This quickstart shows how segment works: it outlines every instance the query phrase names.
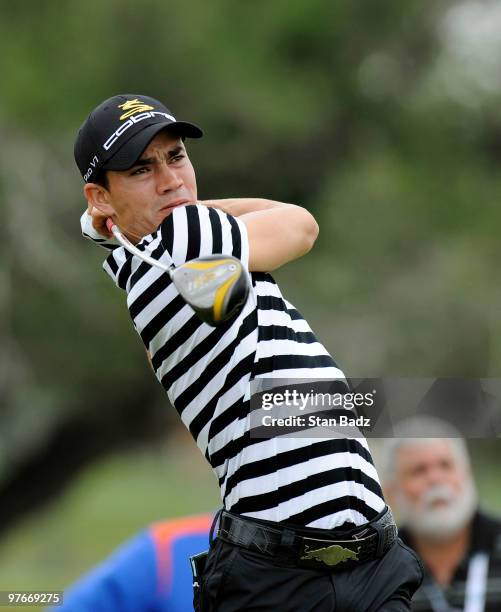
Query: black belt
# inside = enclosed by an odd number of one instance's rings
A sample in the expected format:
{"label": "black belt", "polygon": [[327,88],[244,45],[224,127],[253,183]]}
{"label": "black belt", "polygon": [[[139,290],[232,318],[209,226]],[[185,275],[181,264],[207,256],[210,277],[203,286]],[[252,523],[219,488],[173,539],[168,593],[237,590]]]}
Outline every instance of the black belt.
{"label": "black belt", "polygon": [[273,558],[277,564],[318,569],[328,569],[332,571],[341,571],[381,557],[386,553],[398,537],[398,531],[390,509],[388,505],[375,519],[360,527],[347,531],[326,530],[302,527],[293,528],[270,523],[222,511],[217,537],[221,540]]}

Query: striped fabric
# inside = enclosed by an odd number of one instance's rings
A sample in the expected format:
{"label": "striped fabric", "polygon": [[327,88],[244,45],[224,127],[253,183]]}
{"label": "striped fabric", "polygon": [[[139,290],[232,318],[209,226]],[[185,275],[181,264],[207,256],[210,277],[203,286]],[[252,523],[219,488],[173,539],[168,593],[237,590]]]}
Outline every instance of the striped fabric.
{"label": "striped fabric", "polygon": [[[252,289],[249,299],[238,317],[218,328],[212,328],[201,321],[180,297],[167,275],[145,263],[110,241],[103,241],[93,229],[88,214],[82,216],[82,228],[85,236],[112,250],[103,267],[119,287],[126,291],[128,308],[136,330],[152,357],[153,367],[170,400],[217,475],[225,508],[230,511],[275,522],[285,522],[326,529],[358,526],[373,518],[385,505],[377,474],[365,438],[327,439],[277,437],[270,439],[251,438],[249,433],[250,381],[255,378],[344,379],[344,375],[298,311],[282,295],[272,276],[266,273],[251,273]],[[230,254],[238,258],[248,267],[249,247],[245,225],[237,218],[201,204],[175,208],[157,230],[143,239],[138,247],[153,258],[177,266],[192,258],[217,253]]]}

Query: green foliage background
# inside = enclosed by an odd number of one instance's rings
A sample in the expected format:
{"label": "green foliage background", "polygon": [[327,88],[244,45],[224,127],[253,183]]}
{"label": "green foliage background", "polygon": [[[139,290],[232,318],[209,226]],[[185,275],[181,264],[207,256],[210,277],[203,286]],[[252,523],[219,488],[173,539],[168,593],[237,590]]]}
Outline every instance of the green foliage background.
{"label": "green foliage background", "polygon": [[[0,476],[6,483],[27,458],[35,462],[62,426],[93,424],[80,462],[70,469],[76,452],[61,456],[59,468],[69,486],[63,498],[57,497],[57,471],[24,478],[18,497],[49,484],[51,505],[43,510],[41,495],[28,518],[5,536],[9,564],[0,565],[0,574],[22,587],[25,569],[31,586],[48,568],[46,555],[64,558],[64,571],[53,573],[54,588],[65,584],[129,533],[156,517],[211,508],[217,499],[210,471],[201,468],[208,492],[199,505],[196,494],[177,506],[179,470],[189,470],[184,462],[170,470],[175,459],[158,459],[158,438],[170,446],[175,421],[149,373],[120,296],[100,270],[102,254],[79,237],[78,218],[85,205],[71,151],[76,130],[93,106],[117,92],[145,93],[164,100],[177,116],[203,125],[207,137],[190,147],[202,198],[248,195],[268,197],[303,204],[316,215],[322,232],[313,253],[276,274],[285,294],[306,315],[315,331],[351,376],[501,376],[501,341],[499,273],[500,241],[501,82],[496,40],[488,26],[501,23],[495,2],[483,1],[481,14],[468,2],[421,0],[364,2],[301,0],[187,2],[106,0],[7,3],[0,1],[0,53],[2,73],[0,104],[0,207],[3,223],[0,245]],[[123,487],[97,510],[92,501],[97,489],[73,479],[83,468],[96,469],[108,488]],[[130,505],[130,521],[109,520],[122,510],[114,502],[146,478],[143,504]],[[95,519],[107,526],[93,539],[94,525],[71,513],[72,496],[82,496],[79,508],[91,504]],[[93,552],[84,554],[81,542],[64,536],[73,520]],[[496,466],[498,447],[491,442],[478,456]],[[148,476],[159,460],[154,488],[165,487],[158,497],[147,489]],[[103,457],[118,450],[127,452],[118,459]]]}

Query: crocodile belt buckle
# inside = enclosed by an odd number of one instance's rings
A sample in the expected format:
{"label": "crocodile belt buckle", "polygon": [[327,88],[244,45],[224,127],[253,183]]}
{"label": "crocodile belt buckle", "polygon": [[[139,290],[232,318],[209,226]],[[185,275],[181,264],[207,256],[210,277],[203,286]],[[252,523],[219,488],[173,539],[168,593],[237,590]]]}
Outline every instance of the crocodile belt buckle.
{"label": "crocodile belt buckle", "polygon": [[310,547],[305,546],[304,553],[300,558],[302,560],[315,560],[331,567],[350,561],[360,561],[358,556],[361,547],[359,546],[356,552],[348,548],[346,548],[337,544],[334,544],[326,547],[313,549]]}

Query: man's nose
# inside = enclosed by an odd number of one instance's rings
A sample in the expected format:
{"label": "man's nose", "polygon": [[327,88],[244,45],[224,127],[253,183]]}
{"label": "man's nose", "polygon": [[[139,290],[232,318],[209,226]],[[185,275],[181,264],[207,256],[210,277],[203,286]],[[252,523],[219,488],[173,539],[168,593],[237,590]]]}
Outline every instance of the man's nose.
{"label": "man's nose", "polygon": [[160,193],[165,193],[169,191],[175,190],[181,187],[183,183],[181,178],[174,169],[170,167],[168,163],[162,162],[164,163],[158,163],[156,168],[157,190]]}
{"label": "man's nose", "polygon": [[429,484],[434,485],[443,484],[445,478],[443,469],[439,466],[432,466],[429,470],[427,475]]}

